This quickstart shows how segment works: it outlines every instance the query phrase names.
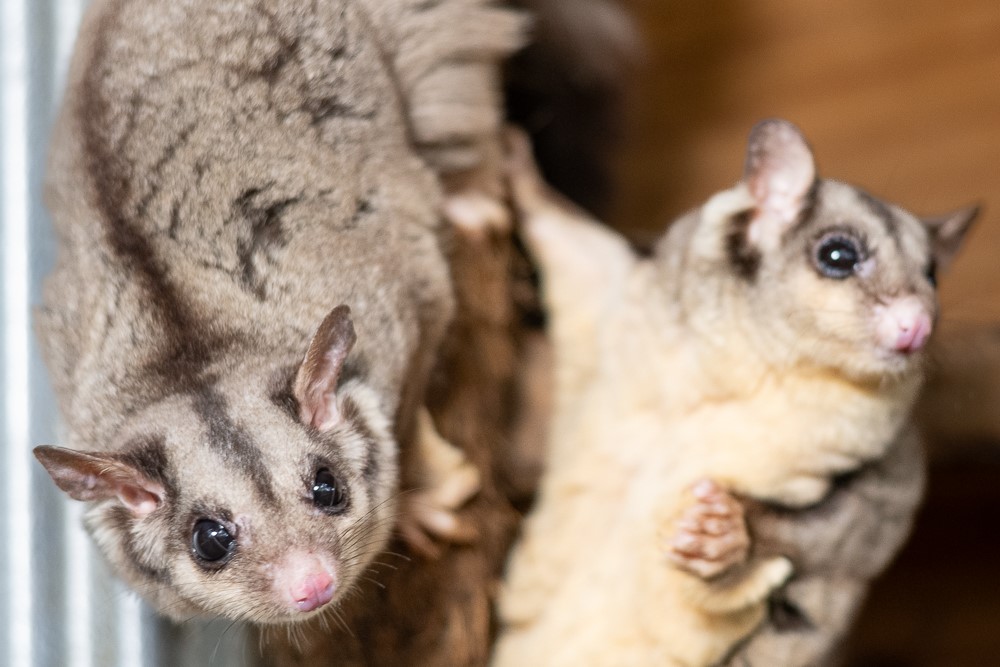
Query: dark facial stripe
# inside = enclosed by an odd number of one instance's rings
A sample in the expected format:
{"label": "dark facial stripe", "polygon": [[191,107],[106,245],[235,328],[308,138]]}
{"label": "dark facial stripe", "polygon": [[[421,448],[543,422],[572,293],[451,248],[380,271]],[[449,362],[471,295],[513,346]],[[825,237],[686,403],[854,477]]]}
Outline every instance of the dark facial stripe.
{"label": "dark facial stripe", "polygon": [[265,465],[261,451],[253,442],[248,433],[232,421],[227,412],[227,405],[224,398],[212,387],[206,386],[193,393],[193,407],[208,430],[210,447],[220,455],[226,464],[235,468],[250,479],[255,489],[264,501],[273,506],[278,503],[274,492],[270,472]]}
{"label": "dark facial stripe", "polygon": [[116,457],[122,462],[132,467],[149,480],[162,484],[168,495],[168,501],[175,498],[175,486],[167,454],[163,437],[157,436],[140,439],[126,445],[123,452]]}
{"label": "dark facial stripe", "polygon": [[172,582],[169,569],[153,567],[145,562],[144,555],[136,547],[132,533],[132,529],[135,519],[127,508],[122,505],[115,505],[108,508],[106,518],[114,527],[129,563],[139,574],[157,584],[162,585],[168,585]]}
{"label": "dark facial stripe", "polygon": [[898,246],[900,242],[898,223],[890,208],[883,202],[877,198],[862,190],[854,188],[858,199],[874,217],[878,218],[882,223],[885,229]]}
{"label": "dark facial stripe", "polygon": [[748,236],[748,229],[754,213],[753,209],[736,214],[730,221],[725,238],[727,255],[731,267],[738,276],[748,282],[753,282],[760,268],[761,258],[759,250],[751,245]]}
{"label": "dark facial stripe", "polygon": [[[753,282],[759,272],[762,259],[760,251],[749,242],[748,235],[749,226],[755,211],[751,209],[737,214],[731,219],[725,239],[727,253],[730,265],[738,276],[748,282]],[[805,194],[795,223],[784,231],[783,241],[799,230],[809,225],[815,215],[820,179],[815,179]]]}

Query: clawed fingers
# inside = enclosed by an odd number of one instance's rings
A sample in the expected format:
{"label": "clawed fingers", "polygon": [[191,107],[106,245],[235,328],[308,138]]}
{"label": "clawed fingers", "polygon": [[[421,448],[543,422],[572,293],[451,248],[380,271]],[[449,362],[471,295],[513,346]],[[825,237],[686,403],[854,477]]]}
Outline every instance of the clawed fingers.
{"label": "clawed fingers", "polygon": [[750,542],[745,523],[743,506],[726,491],[713,482],[706,480],[697,484],[692,490],[696,502],[687,509],[676,525],[673,537],[669,540],[667,557],[679,568],[704,578],[714,577],[745,560],[749,551]]}

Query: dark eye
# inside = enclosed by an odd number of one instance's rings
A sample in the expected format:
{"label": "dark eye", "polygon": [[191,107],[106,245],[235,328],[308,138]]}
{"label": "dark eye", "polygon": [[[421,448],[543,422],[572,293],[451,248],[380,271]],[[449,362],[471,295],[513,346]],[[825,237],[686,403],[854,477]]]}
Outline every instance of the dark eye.
{"label": "dark eye", "polygon": [[340,512],[346,508],[347,500],[346,486],[329,469],[323,468],[316,473],[312,488],[312,496],[314,505],[327,511]]}
{"label": "dark eye", "polygon": [[192,535],[192,548],[199,559],[213,564],[226,558],[235,550],[236,541],[227,528],[217,521],[210,519],[199,519],[195,524]]}
{"label": "dark eye", "polygon": [[860,243],[857,239],[841,234],[824,237],[816,247],[814,259],[816,267],[822,275],[835,279],[844,279],[853,274],[864,259],[864,251]]}
{"label": "dark eye", "polygon": [[936,262],[932,260],[929,264],[925,272],[925,275],[928,281],[933,287],[937,287],[937,269]]}

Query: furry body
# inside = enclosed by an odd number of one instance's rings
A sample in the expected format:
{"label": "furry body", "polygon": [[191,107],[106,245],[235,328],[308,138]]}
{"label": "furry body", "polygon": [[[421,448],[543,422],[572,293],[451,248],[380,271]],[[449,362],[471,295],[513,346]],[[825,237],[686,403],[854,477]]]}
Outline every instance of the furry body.
{"label": "furry body", "polygon": [[886,569],[907,538],[924,488],[924,461],[920,439],[913,428],[906,428],[882,459],[839,481],[822,502],[810,508],[793,510],[751,503],[747,518],[753,543],[751,559],[784,554],[793,562],[794,574],[788,583],[771,597],[768,619],[725,660],[727,667],[765,667],[771,665],[806,666],[837,664],[838,653],[866,596],[870,582]]}
{"label": "furry body", "polygon": [[[119,494],[94,498],[86,523],[119,573],[164,612],[179,619],[202,613],[264,621],[283,619],[269,589],[286,550],[330,554],[340,596],[389,537],[398,487],[398,442],[411,439],[431,363],[453,311],[438,174],[473,167],[497,129],[494,61],[517,44],[519,22],[513,15],[472,2],[446,2],[428,8],[417,2],[161,2],[106,0],[91,5],[79,39],[50,163],[48,196],[61,246],[58,266],[46,285],[37,325],[74,450],[87,450],[130,471],[160,502],[150,515],[129,515]],[[233,562],[210,577],[190,556],[190,519],[208,513],[244,536]],[[323,317],[339,304],[349,305],[358,341],[342,331],[340,355],[331,368],[299,366]],[[305,510],[316,459],[337,472],[352,498],[350,510],[334,518]],[[309,380],[321,381],[310,400]],[[95,482],[86,469],[83,485]]]}
{"label": "furry body", "polygon": [[[720,661],[765,618],[767,597],[792,575],[792,562],[781,551],[746,560],[711,577],[698,577],[667,562],[667,545],[691,503],[685,494],[700,480],[709,478],[733,492],[795,509],[817,504],[830,490],[833,478],[883,458],[899,437],[921,382],[920,364],[915,356],[884,354],[876,348],[884,305],[912,291],[925,309],[933,309],[933,287],[920,275],[930,258],[932,234],[902,209],[872,206],[866,194],[834,181],[813,181],[811,155],[797,134],[776,123],[753,135],[748,181],[718,195],[673,225],[650,259],[640,259],[620,237],[579,214],[551,202],[530,177],[513,176],[515,201],[523,208],[526,243],[540,265],[555,354],[556,397],[547,467],[538,502],[511,560],[500,612],[508,628],[499,641],[496,664],[709,665]],[[875,285],[861,288],[820,278],[808,263],[814,236],[843,220],[859,225],[876,267],[862,279]],[[789,182],[803,184],[789,196],[782,188]]]}

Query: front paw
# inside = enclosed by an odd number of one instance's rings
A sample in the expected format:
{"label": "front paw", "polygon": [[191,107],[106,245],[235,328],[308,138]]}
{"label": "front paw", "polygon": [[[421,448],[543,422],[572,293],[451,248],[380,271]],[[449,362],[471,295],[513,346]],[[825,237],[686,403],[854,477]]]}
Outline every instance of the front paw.
{"label": "front paw", "polygon": [[480,477],[478,469],[467,459],[464,453],[439,435],[426,408],[421,408],[417,416],[417,436],[418,456],[413,481],[415,488],[404,496],[404,505],[400,528],[401,535],[413,549],[429,558],[437,558],[442,552],[435,539],[453,543],[469,543],[477,537],[477,530],[458,515],[458,511],[472,499],[480,489]]}
{"label": "front paw", "polygon": [[675,526],[674,533],[669,540],[667,556],[676,567],[703,579],[713,578],[746,561],[749,552],[750,540],[746,526],[743,505],[727,492],[711,480],[704,480],[692,487],[695,503],[687,509]]}

